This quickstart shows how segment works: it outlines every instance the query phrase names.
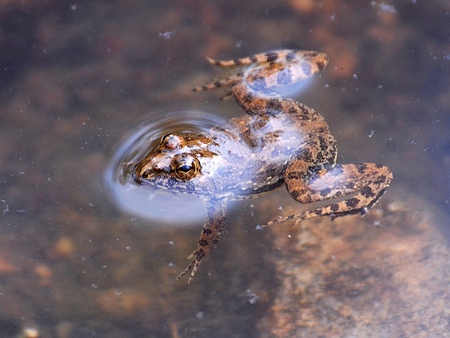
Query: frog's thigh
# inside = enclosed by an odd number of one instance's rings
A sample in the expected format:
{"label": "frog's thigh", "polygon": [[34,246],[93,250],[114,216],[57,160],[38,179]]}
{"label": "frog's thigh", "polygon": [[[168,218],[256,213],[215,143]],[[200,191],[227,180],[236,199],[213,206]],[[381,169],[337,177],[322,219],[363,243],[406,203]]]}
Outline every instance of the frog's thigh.
{"label": "frog's thigh", "polygon": [[374,205],[389,186],[392,180],[392,173],[387,167],[376,164],[367,163],[336,165],[311,173],[310,174],[301,161],[297,161],[290,165],[286,171],[285,178],[286,185],[289,192],[294,199],[302,203],[308,203],[340,197],[349,197],[346,199],[309,212],[307,218],[311,218],[317,216],[332,215],[334,217],[357,213],[364,213]]}

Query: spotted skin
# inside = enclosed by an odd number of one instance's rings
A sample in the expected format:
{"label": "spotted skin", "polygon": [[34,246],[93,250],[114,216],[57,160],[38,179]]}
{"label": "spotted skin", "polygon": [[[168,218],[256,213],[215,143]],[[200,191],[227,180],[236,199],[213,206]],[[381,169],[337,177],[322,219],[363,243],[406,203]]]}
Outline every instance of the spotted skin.
{"label": "spotted skin", "polygon": [[328,216],[333,218],[354,214],[364,214],[375,205],[390,185],[393,177],[391,171],[385,166],[369,163],[337,164],[337,144],[322,116],[311,108],[274,92],[274,88],[304,80],[326,67],[328,60],[326,54],[310,51],[280,50],[229,61],[207,60],[212,64],[221,67],[236,67],[236,71],[230,76],[192,90],[198,91],[224,87],[230,91],[224,97],[234,97],[247,114],[234,118],[213,128],[204,135],[182,134],[168,134],[163,137],[159,146],[148,153],[146,157],[136,164],[134,176],[137,183],[149,183],[174,192],[194,194],[204,199],[207,215],[196,249],[189,257],[191,263],[177,278],[189,273],[188,284],[197,272],[201,264],[221,239],[226,217],[226,201],[233,199],[252,198],[285,184],[292,198],[303,204],[321,201],[330,201],[326,206],[271,221],[266,225],[272,225],[290,220],[297,222],[315,217]]}
{"label": "spotted skin", "polygon": [[[212,64],[222,67],[255,66],[251,68],[249,67],[244,71],[239,70],[233,76],[191,89],[194,91],[208,90],[221,87],[232,87],[241,85],[250,86],[259,94],[264,90],[297,82],[307,79],[317,72],[323,69],[328,64],[328,58],[325,54],[312,51],[281,50],[262,54],[258,54],[251,57],[226,61],[215,60],[208,58],[208,61]],[[231,91],[226,97],[233,95]]]}
{"label": "spotted skin", "polygon": [[261,65],[265,63],[276,62],[276,61],[283,62],[289,62],[296,59],[308,57],[306,56],[311,55],[316,55],[319,53],[311,51],[295,50],[283,49],[285,50],[280,50],[272,51],[264,53],[256,54],[249,57],[242,58],[231,60],[224,61],[220,60],[215,60],[211,58],[207,57],[208,62],[213,65],[221,67],[226,67],[247,66],[253,64],[257,64]]}

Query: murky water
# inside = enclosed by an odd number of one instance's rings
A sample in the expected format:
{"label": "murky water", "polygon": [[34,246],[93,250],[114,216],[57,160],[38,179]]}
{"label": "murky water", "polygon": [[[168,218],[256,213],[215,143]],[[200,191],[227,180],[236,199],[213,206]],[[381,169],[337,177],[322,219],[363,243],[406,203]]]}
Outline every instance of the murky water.
{"label": "murky water", "polygon": [[[35,2],[4,2],[0,4],[0,46],[4,52],[0,58],[0,196],[2,211],[0,215],[0,337],[17,337],[27,328],[37,329],[42,337],[186,337],[442,336],[449,332],[448,288],[450,139],[448,134],[450,98],[449,3],[442,1],[339,2],[335,1],[215,1],[148,2],[96,1],[87,3]],[[194,93],[189,90],[214,76],[217,71],[204,60],[205,55],[224,60],[291,46],[328,53],[330,65],[297,99],[322,113],[339,145],[338,163],[375,162],[389,166],[394,173],[394,182],[379,205],[363,218],[347,216],[332,223],[326,219],[259,230],[256,225],[309,208],[294,202],[283,188],[254,200],[236,202],[228,216],[224,239],[189,286],[174,278],[183,270],[199,236],[205,211],[197,197],[163,196],[148,187],[131,184],[128,167],[169,129],[201,131],[243,112],[233,101],[219,102],[220,93]],[[162,200],[175,207],[168,211]],[[182,213],[181,221],[173,209]]]}

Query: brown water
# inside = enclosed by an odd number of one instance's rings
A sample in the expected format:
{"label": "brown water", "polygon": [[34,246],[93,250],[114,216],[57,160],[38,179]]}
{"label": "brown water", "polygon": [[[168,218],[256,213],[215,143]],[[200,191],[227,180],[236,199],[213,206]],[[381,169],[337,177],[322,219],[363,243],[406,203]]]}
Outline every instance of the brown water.
{"label": "brown water", "polygon": [[[3,212],[0,216],[0,337],[16,337],[27,327],[36,328],[42,337],[192,337],[385,336],[434,336],[448,332],[448,264],[450,145],[448,129],[450,122],[450,7],[446,1],[351,2],[294,0],[278,1],[150,1],[30,2],[0,1],[0,167],[0,196]],[[227,59],[290,46],[327,52],[331,63],[298,100],[319,111],[326,118],[339,146],[339,163],[376,162],[389,166],[394,173],[394,183],[381,202],[366,218],[350,217],[331,223],[326,219],[293,228],[291,224],[258,232],[257,227],[280,214],[289,214],[302,208],[282,189],[255,200],[233,203],[233,210],[228,216],[226,237],[205,263],[190,286],[174,279],[187,263],[186,256],[193,250],[203,222],[185,227],[185,218],[167,223],[145,211],[138,215],[116,204],[106,176],[127,134],[153,124],[161,134],[170,112],[201,111],[225,119],[244,113],[233,101],[219,102],[220,92],[192,93],[189,89],[209,79],[216,71],[204,61],[204,56]],[[308,231],[308,225],[318,226],[319,234]]]}

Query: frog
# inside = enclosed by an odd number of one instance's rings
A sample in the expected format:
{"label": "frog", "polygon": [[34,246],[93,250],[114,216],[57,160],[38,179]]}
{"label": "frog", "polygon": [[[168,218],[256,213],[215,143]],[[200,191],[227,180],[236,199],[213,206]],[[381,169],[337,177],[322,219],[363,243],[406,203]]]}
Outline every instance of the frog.
{"label": "frog", "polygon": [[329,216],[332,220],[338,217],[356,214],[364,215],[378,202],[391,184],[393,175],[389,168],[381,164],[369,163],[337,164],[337,143],[323,117],[313,109],[281,93],[280,88],[300,83],[325,68],[329,61],[325,53],[304,50],[282,49],[232,60],[218,60],[207,58],[209,63],[226,70],[225,75],[207,84],[193,88],[194,93],[221,87],[226,91],[220,99],[234,98],[245,113],[215,126],[203,133],[169,133],[163,136],[159,144],[135,164],[133,176],[137,184],[148,184],[173,192],[198,196],[203,200],[207,215],[196,248],[188,258],[191,262],[176,278],[188,275],[188,285],[198,271],[200,266],[221,240],[225,227],[227,201],[258,197],[284,185],[292,198],[302,204],[325,201],[324,206],[269,221],[264,226],[271,226],[291,220],[295,223],[317,217]]}

